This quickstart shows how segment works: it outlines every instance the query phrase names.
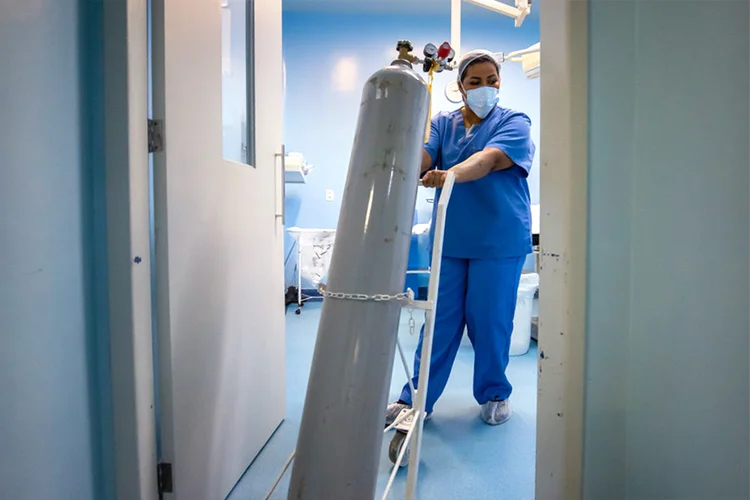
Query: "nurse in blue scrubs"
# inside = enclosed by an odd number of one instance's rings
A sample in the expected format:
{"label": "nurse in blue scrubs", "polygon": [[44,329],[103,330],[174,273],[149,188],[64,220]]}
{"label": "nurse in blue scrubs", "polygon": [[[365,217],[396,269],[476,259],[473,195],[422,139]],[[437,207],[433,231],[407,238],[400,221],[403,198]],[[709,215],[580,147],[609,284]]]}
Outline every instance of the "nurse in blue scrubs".
{"label": "nurse in blue scrubs", "polygon": [[[530,119],[523,113],[497,106],[500,83],[500,65],[490,51],[474,51],[465,55],[459,63],[458,78],[465,105],[457,111],[439,113],[432,119],[430,137],[423,154],[422,169],[424,186],[441,188],[449,170],[455,174],[455,184],[447,213],[434,339],[426,406],[428,418],[446,385],[466,326],[475,352],[473,394],[481,408],[480,415],[487,424],[498,425],[507,421],[511,414],[509,402],[512,387],[506,376],[518,285],[526,256],[532,251],[530,197],[527,181],[535,151],[530,134]],[[406,383],[398,401],[388,406],[386,424],[392,423],[401,411],[412,404],[410,388]],[[414,384],[418,390],[422,342],[421,337],[414,361]]]}

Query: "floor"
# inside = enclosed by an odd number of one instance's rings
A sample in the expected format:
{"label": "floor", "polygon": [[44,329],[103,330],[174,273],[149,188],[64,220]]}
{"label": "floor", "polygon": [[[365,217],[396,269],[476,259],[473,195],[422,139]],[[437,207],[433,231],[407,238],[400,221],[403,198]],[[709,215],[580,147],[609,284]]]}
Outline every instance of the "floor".
{"label": "floor", "polygon": [[[528,355],[511,358],[508,375],[515,388],[511,401],[513,415],[510,421],[498,427],[487,426],[479,419],[478,408],[471,394],[473,353],[470,344],[461,346],[448,387],[436,406],[433,418],[425,427],[418,497],[422,499],[529,500],[534,499],[534,475],[536,427],[537,361],[536,345],[533,341]],[[321,307],[319,303],[309,303],[297,317],[291,305],[287,315],[287,345],[288,417],[237,485],[227,500],[262,500],[295,447]],[[408,334],[408,313],[404,312],[401,321],[399,336],[408,356],[414,354],[417,338]],[[383,442],[383,450],[378,485],[382,492],[392,469],[386,453],[390,435]],[[405,380],[402,365],[394,362],[394,374],[391,390],[392,396],[397,396]],[[404,497],[406,468],[399,472],[389,498],[399,499]],[[270,499],[276,500],[287,499],[290,469]]]}

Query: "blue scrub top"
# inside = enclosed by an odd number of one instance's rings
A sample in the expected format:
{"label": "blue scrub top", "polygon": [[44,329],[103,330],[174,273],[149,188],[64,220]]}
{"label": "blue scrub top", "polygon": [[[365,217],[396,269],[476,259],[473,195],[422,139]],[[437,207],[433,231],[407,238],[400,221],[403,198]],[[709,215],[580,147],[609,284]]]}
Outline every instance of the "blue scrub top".
{"label": "blue scrub top", "polygon": [[[514,162],[514,166],[505,170],[493,172],[478,180],[454,185],[447,213],[442,256],[455,258],[486,259],[524,256],[532,252],[530,196],[527,180],[535,153],[535,147],[530,134],[531,121],[527,115],[497,106],[483,121],[476,125],[467,133],[461,111],[441,112],[432,119],[430,137],[425,147],[437,169],[448,170],[485,148],[495,148],[501,150]],[[433,211],[433,222],[436,216],[438,191]]]}

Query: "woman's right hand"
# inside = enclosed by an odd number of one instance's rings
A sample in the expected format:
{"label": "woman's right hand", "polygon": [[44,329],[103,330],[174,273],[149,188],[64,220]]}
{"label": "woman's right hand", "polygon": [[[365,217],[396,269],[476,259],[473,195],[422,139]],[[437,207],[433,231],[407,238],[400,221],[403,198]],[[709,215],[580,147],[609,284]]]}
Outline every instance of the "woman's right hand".
{"label": "woman's right hand", "polygon": [[443,186],[447,175],[447,171],[437,170],[431,170],[426,173],[422,178],[422,183],[424,187],[433,188],[439,188]]}

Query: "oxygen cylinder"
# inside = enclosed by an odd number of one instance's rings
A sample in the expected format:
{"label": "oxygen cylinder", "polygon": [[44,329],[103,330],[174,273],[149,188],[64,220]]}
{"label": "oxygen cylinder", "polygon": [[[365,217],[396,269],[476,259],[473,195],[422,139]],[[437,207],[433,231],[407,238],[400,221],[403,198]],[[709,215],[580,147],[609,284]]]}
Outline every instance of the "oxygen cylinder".
{"label": "oxygen cylinder", "polygon": [[[376,295],[396,296],[403,293],[430,97],[426,83],[404,60],[395,62],[378,71],[367,80],[362,95],[356,132],[342,202],[302,419],[288,498],[296,500],[365,500],[374,498],[381,451],[386,409],[402,303],[396,300],[373,300]],[[360,297],[342,297],[338,294],[356,294]]]}

